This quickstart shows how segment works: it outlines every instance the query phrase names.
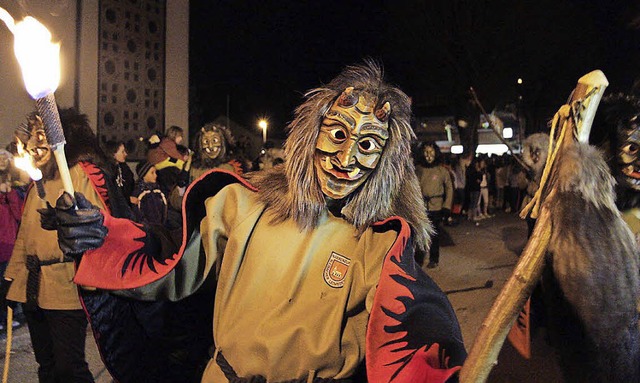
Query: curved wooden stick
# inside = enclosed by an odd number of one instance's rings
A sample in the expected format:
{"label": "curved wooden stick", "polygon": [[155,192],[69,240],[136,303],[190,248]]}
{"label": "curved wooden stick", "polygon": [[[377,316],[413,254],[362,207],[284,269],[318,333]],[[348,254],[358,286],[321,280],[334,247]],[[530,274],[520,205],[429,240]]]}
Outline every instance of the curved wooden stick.
{"label": "curved wooden stick", "polygon": [[[567,114],[558,113],[556,121],[563,129],[557,132],[556,145],[562,145],[557,149],[557,154],[553,162],[545,164],[545,183],[541,183],[539,192],[535,194],[538,200],[535,205],[541,207],[534,230],[511,277],[504,286],[483,323],[460,373],[460,383],[480,383],[485,382],[492,368],[497,362],[497,358],[507,335],[525,302],[531,293],[543,270],[545,254],[551,237],[552,229],[550,214],[544,203],[546,199],[552,197],[557,178],[556,163],[562,161],[564,148],[575,144],[576,141],[584,142],[588,141],[588,137],[597,108],[608,82],[602,71],[595,70],[580,78],[576,87],[572,93],[567,105],[571,107],[571,113]],[[564,105],[560,110],[567,109]]]}
{"label": "curved wooden stick", "polygon": [[460,373],[460,383],[485,382],[491,370],[497,363],[497,358],[508,333],[542,273],[544,262],[544,258],[551,235],[551,228],[549,211],[543,206],[530,240],[527,244],[513,273],[504,286],[480,328],[468,357]]}

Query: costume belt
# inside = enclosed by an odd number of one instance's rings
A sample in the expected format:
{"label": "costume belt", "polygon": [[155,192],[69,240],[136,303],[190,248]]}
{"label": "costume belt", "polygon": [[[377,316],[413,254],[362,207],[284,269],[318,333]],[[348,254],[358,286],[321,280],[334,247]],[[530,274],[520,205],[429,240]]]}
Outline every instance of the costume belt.
{"label": "costume belt", "polygon": [[26,255],[26,266],[28,273],[26,285],[26,299],[25,308],[28,309],[33,310],[37,307],[37,303],[40,281],[40,271],[42,266],[48,266],[53,264],[73,262],[73,258],[66,256],[60,259],[56,259],[44,261],[39,260],[37,256],[33,255]]}
{"label": "costume belt", "polygon": [[[262,376],[238,377],[238,376],[233,368],[219,350],[216,350],[215,360],[218,365],[230,383],[267,383],[266,378]],[[353,379],[343,379],[321,378],[313,376],[309,376],[304,378],[290,380],[279,382],[277,383],[353,383]]]}
{"label": "costume belt", "polygon": [[439,195],[429,196],[424,196],[424,199],[427,203],[432,199],[438,198],[443,199],[445,195],[443,194]]}

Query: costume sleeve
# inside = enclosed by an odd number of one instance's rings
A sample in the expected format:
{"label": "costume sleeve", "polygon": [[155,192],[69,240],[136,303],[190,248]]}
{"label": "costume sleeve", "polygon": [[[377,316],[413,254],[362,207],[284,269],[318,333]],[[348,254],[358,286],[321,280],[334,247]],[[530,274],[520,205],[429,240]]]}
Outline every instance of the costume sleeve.
{"label": "costume sleeve", "polygon": [[[246,182],[227,172],[219,171],[209,174],[189,187],[183,202],[183,234],[181,243],[175,243],[167,231],[162,226],[139,224],[129,220],[116,218],[104,212],[108,233],[103,244],[100,248],[88,251],[83,255],[74,280],[77,284],[90,286],[110,290],[122,290],[120,294],[138,299],[151,300],[161,298],[178,300],[197,290],[207,277],[221,251],[217,246],[227,233],[225,228],[234,217],[234,202],[229,197],[232,193],[224,187],[231,183]],[[213,194],[214,198],[208,199]]]}
{"label": "costume sleeve", "polygon": [[[20,230],[19,228],[17,235],[10,260],[4,274],[5,278],[13,280],[17,278],[19,274],[26,274],[26,265],[25,267],[26,258],[24,240],[24,236],[26,235],[25,230]],[[33,199],[33,193],[35,193],[35,188],[32,188],[25,197],[25,204],[28,199],[30,195]]]}
{"label": "costume sleeve", "polygon": [[177,144],[176,146],[175,142],[168,138],[163,138],[159,145],[159,146],[169,157],[182,160],[184,157],[177,149]]}
{"label": "costume sleeve", "polygon": [[13,218],[17,221],[20,221],[21,219],[22,201],[17,191],[13,189],[6,194],[9,208]]}
{"label": "costume sleeve", "polygon": [[452,182],[451,175],[447,169],[443,168],[444,172],[443,171],[444,189],[445,199],[442,207],[451,210],[453,199],[453,186]]}
{"label": "costume sleeve", "polygon": [[466,354],[459,325],[454,311],[445,295],[439,288],[416,264],[413,257],[413,246],[408,225],[404,220],[393,218],[382,224],[397,226],[400,234],[386,257],[374,301],[367,330],[366,357],[368,381],[372,383],[385,382],[410,383],[439,383],[456,379],[456,375],[466,358]]}

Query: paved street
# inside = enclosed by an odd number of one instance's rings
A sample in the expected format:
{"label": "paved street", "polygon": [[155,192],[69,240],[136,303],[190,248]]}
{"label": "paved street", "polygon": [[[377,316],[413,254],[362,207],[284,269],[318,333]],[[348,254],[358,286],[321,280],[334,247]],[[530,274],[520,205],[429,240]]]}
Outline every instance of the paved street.
{"label": "paved street", "polygon": [[[496,217],[480,221],[479,226],[465,220],[458,226],[445,228],[456,245],[442,248],[439,268],[428,270],[427,272],[447,294],[456,312],[462,331],[467,351],[471,348],[477,332],[496,298],[510,275],[526,242],[527,227],[524,220],[520,220],[516,214],[497,213]],[[492,383],[507,383],[562,382],[554,352],[544,341],[544,330],[532,334],[532,358],[525,361],[506,340],[499,357],[498,365],[494,367],[488,381]],[[490,279],[493,283],[492,287],[459,292],[455,291],[484,286]]]}
{"label": "paved street", "polygon": [[[465,343],[469,349],[483,320],[503,285],[508,278],[526,241],[526,224],[513,214],[498,214],[496,217],[481,221],[479,227],[465,221],[458,226],[446,228],[456,245],[441,248],[440,267],[427,271],[448,295],[455,309],[462,328]],[[505,342],[498,364],[494,369],[489,381],[502,383],[517,382],[561,382],[555,362],[553,351],[547,348],[543,339],[543,333],[535,334],[533,354],[531,361],[525,361]],[[13,344],[9,372],[9,382],[37,382],[36,366],[31,349],[27,329],[23,326],[14,332]],[[107,383],[112,381],[101,362],[94,345],[89,337],[87,348],[90,367],[98,383]],[[478,287],[484,287],[488,280],[494,281],[491,288],[481,288],[468,291],[457,291]],[[0,347],[5,350],[6,341],[3,333]],[[0,359],[0,365],[4,363],[4,350]]]}

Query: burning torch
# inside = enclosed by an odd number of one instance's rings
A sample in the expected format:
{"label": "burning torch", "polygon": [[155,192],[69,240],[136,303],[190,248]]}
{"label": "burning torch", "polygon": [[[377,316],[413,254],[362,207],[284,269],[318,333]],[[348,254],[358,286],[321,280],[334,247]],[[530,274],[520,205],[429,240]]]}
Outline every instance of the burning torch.
{"label": "burning torch", "polygon": [[43,176],[41,171],[33,164],[33,159],[28,152],[23,149],[24,144],[18,137],[17,154],[14,158],[14,165],[18,168],[26,172],[29,176],[35,183],[37,192],[40,199],[45,200],[46,195],[42,178]]}
{"label": "burning torch", "polygon": [[9,13],[0,7],[0,16],[14,36],[14,51],[21,68],[27,91],[35,101],[36,108],[43,121],[48,142],[54,154],[63,185],[64,190],[73,197],[74,191],[64,150],[65,139],[54,95],[60,80],[60,59],[59,55],[60,45],[51,42],[51,34],[45,26],[32,17],[26,17],[23,21],[16,23]]}

